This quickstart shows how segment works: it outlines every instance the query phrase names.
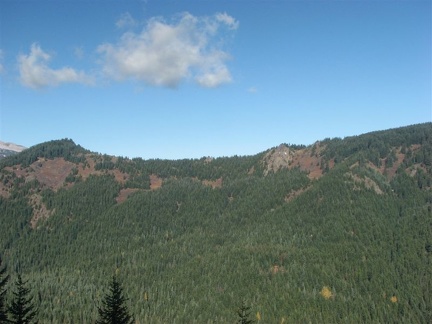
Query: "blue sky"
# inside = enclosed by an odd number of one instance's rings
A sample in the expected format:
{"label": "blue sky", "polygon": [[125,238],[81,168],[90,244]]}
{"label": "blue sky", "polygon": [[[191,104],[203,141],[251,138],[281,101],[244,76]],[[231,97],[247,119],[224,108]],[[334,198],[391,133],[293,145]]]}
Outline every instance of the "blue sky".
{"label": "blue sky", "polygon": [[255,154],[283,143],[307,145],[327,137],[342,137],[418,123],[432,121],[431,84],[431,1],[279,1],[275,0],[161,1],[59,1],[55,0],[27,1],[1,0],[0,8],[0,140],[30,146],[53,139],[70,138],[87,149],[102,153],[131,157],[176,159]]}

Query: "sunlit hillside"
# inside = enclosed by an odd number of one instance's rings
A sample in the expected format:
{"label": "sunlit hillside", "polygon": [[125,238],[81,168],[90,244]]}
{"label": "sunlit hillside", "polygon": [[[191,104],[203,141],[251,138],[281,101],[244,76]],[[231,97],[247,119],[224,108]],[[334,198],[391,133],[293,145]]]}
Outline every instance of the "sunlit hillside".
{"label": "sunlit hillside", "polygon": [[137,323],[234,323],[237,319],[236,309],[244,302],[251,308],[251,318],[260,323],[392,323],[428,323],[432,321],[432,123],[426,123],[349,137],[319,140],[310,146],[282,144],[251,156],[213,157],[179,160],[148,160],[109,156],[89,151],[67,139],[42,143],[0,161],[0,254],[11,278],[5,299],[10,300],[17,273],[22,274],[39,309],[39,323],[91,323],[97,319],[97,311],[113,274],[117,273],[128,299],[127,304]]}

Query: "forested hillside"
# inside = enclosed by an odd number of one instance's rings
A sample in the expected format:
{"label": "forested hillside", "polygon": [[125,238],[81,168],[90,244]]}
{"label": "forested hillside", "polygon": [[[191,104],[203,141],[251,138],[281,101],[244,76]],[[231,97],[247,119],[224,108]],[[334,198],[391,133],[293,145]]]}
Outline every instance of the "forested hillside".
{"label": "forested hillside", "polygon": [[6,301],[12,298],[12,285],[19,272],[27,284],[39,310],[37,317],[40,323],[91,323],[95,321],[110,278],[117,273],[124,287],[128,309],[138,323],[235,323],[236,311],[243,301],[249,306],[254,320],[264,323],[369,323],[373,322],[432,323],[432,122],[340,139],[326,139],[309,146],[282,144],[257,155],[177,160],[149,160],[115,157],[91,152],[66,139],[42,143],[0,161],[0,254],[11,280],[7,287]]}

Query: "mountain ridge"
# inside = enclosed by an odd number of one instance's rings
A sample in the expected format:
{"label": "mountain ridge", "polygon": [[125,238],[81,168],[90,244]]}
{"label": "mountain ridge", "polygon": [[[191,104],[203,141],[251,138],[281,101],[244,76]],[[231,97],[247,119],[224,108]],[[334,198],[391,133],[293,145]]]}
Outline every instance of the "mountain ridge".
{"label": "mountain ridge", "polygon": [[9,142],[6,142],[0,141],[0,149],[9,150],[9,151],[20,152],[26,149],[24,146]]}
{"label": "mountain ridge", "polygon": [[14,143],[4,142],[0,141],[0,159],[2,159],[8,156],[13,155],[22,151],[26,149],[26,147]]}
{"label": "mountain ridge", "polygon": [[[24,151],[25,156],[19,154],[14,157],[3,162],[7,170],[13,170],[15,164],[20,166],[21,170],[15,173],[19,176],[24,176],[27,180],[35,178],[52,189],[58,189],[65,184],[66,178],[71,185],[74,179],[81,178],[85,180],[89,175],[99,175],[105,172],[113,175],[120,184],[124,185],[131,176],[124,172],[125,166],[118,167],[123,163],[140,165],[157,163],[174,164],[189,161],[201,164],[201,166],[210,166],[215,159],[229,159],[242,157],[231,157],[171,160],[150,159],[146,160],[139,158],[132,159],[91,152],[75,144],[70,138],[62,140],[54,140],[36,145]],[[281,144],[257,154],[248,156],[252,158],[257,157],[261,160],[258,168],[262,169],[263,175],[283,169],[289,169],[297,167],[302,171],[307,173],[310,179],[316,179],[322,176],[325,171],[332,168],[338,160],[346,158],[362,148],[371,146],[371,139],[387,132],[396,132],[415,127],[431,128],[432,123],[425,123],[363,134],[344,138],[325,139],[308,146],[301,145]],[[404,159],[406,149],[415,154],[422,149],[420,144],[411,142],[405,148],[399,147],[380,147],[374,148],[373,157],[369,158],[370,166],[382,174],[386,173],[391,178]],[[156,174],[149,173],[148,185],[144,184],[145,188],[157,188],[162,185],[164,177]],[[359,142],[350,152],[338,152],[340,146],[344,141]],[[223,181],[221,176],[201,180],[205,183],[220,186]],[[256,167],[254,164],[248,172],[253,173]],[[45,148],[52,145],[56,146],[51,151]],[[429,137],[423,140],[427,145]]]}
{"label": "mountain ridge", "polygon": [[88,151],[69,139],[44,142],[0,161],[0,246],[3,258],[10,269],[20,269],[40,295],[41,322],[91,322],[97,315],[93,304],[103,293],[103,284],[114,271],[122,276],[132,311],[140,322],[162,323],[173,322],[185,323],[232,322],[232,312],[239,300],[245,297],[264,322],[383,322],[388,321],[427,322],[432,319],[431,299],[432,257],[432,195],[432,122],[338,139],[325,139],[308,146],[282,144],[251,156],[169,160],[115,157]]}

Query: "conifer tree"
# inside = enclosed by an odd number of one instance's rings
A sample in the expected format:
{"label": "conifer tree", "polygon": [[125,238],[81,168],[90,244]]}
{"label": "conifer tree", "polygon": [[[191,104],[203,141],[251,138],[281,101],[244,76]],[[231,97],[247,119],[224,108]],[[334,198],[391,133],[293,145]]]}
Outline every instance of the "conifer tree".
{"label": "conifer tree", "polygon": [[36,308],[32,301],[33,297],[29,297],[30,290],[25,286],[27,282],[23,282],[22,278],[19,273],[15,285],[17,290],[13,292],[14,297],[8,309],[10,316],[9,323],[22,324],[37,323],[34,319],[37,313]]}
{"label": "conifer tree", "polygon": [[245,301],[243,299],[241,306],[238,308],[237,313],[239,317],[237,323],[242,324],[252,324],[253,322],[253,321],[249,319],[250,313],[250,309],[251,307],[246,305]]}
{"label": "conifer tree", "polygon": [[7,322],[7,317],[6,308],[5,297],[6,291],[5,287],[8,281],[9,277],[8,275],[5,275],[6,271],[6,266],[2,267],[1,269],[2,261],[0,256],[0,323],[4,323]]}
{"label": "conifer tree", "polygon": [[104,305],[100,308],[98,308],[99,318],[96,322],[98,324],[129,324],[133,323],[133,318],[129,313],[125,304],[126,300],[127,300],[123,294],[122,288],[120,283],[116,275],[114,275],[110,284],[109,291],[102,303]]}

